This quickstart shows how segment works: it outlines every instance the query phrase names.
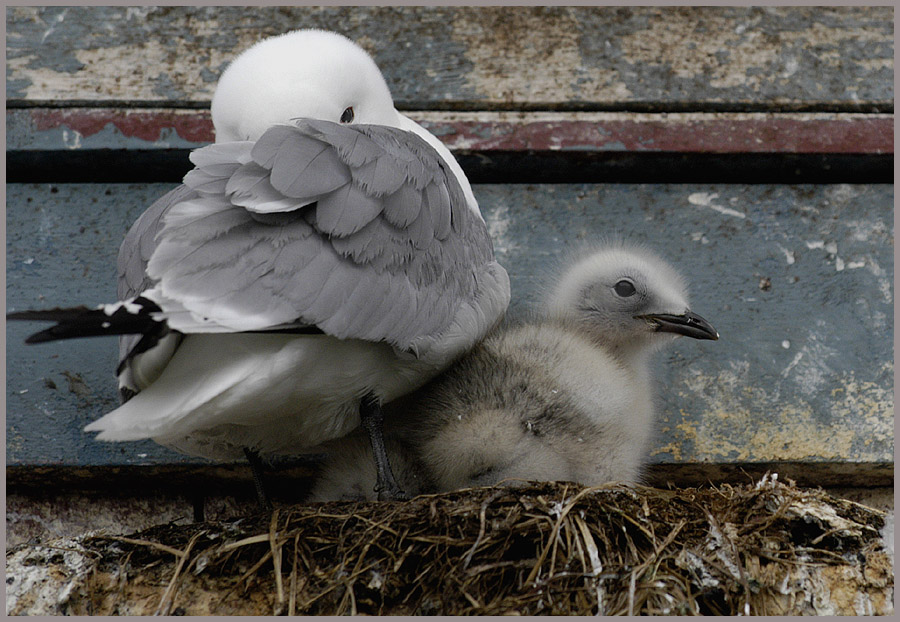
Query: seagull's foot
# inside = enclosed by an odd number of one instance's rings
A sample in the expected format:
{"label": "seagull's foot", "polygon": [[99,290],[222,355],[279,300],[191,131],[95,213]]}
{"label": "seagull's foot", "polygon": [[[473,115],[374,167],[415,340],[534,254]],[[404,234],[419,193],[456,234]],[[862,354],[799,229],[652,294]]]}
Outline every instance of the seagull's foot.
{"label": "seagull's foot", "polygon": [[374,489],[377,495],[377,499],[380,501],[404,501],[408,500],[412,497],[407,493],[393,480],[392,473],[388,470],[388,475],[393,482],[393,486],[388,482],[376,484]]}
{"label": "seagull's foot", "polygon": [[394,501],[407,500],[411,496],[404,492],[395,479],[391,469],[383,438],[383,414],[379,402],[372,396],[367,396],[360,402],[360,413],[362,425],[368,433],[373,452],[376,469],[376,485],[374,489],[378,500]]}

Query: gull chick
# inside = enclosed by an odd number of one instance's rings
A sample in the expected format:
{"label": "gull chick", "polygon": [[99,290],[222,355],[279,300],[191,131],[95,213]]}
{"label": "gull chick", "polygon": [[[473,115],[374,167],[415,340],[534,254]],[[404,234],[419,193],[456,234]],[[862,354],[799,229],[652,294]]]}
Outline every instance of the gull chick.
{"label": "gull chick", "polygon": [[193,169],[181,185],[150,206],[129,230],[118,256],[118,302],[98,307],[12,313],[8,319],[51,320],[59,323],[29,338],[30,343],[85,336],[121,335],[118,375],[123,405],[84,428],[106,441],[153,440],[177,450],[215,460],[293,455],[349,432],[363,422],[375,450],[379,488],[394,497],[403,494],[392,478],[381,440],[381,405],[420,386],[483,338],[503,317],[510,297],[507,272],[494,260],[492,244],[469,183],[449,150],[425,129],[396,110],[381,72],[366,51],[338,33],[303,29],[262,41],[237,58],[221,76],[211,105],[217,143],[192,152]]}
{"label": "gull chick", "polygon": [[[719,333],[704,319],[690,310],[684,280],[670,265],[646,249],[615,243],[598,249],[570,265],[550,292],[538,320],[497,330],[452,367],[419,390],[394,403],[388,435],[403,439],[423,468],[420,492],[445,491],[499,483],[504,480],[565,480],[592,486],[614,481],[632,483],[638,480],[654,430],[654,384],[650,366],[653,353],[680,336],[716,340]],[[328,469],[348,470],[342,441],[336,441],[322,481],[332,482]],[[314,490],[313,500],[341,498],[339,486],[319,483]],[[368,462],[359,460],[356,467],[369,471]]]}

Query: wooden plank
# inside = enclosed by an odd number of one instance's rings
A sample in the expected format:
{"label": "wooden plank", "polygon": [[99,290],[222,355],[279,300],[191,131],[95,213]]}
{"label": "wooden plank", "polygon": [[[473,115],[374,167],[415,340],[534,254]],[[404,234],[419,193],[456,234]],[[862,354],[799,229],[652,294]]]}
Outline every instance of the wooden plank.
{"label": "wooden plank", "polygon": [[343,32],[369,50],[382,69],[399,106],[406,109],[605,110],[761,110],[766,109],[888,112],[893,109],[893,7],[270,7],[7,7],[7,104],[13,107],[43,103],[78,102],[107,105],[117,102],[207,106],[220,72],[235,55],[263,37],[302,27],[319,27]]}
{"label": "wooden plank", "polygon": [[[763,153],[893,154],[893,115],[879,114],[676,113],[672,114],[592,113],[512,113],[498,112],[460,113],[413,111],[410,116],[440,138],[451,150],[471,152],[524,151],[596,152]],[[214,141],[214,131],[208,110],[73,108],[35,108],[7,110],[7,150],[167,149],[195,148]]]}
{"label": "wooden plank", "polygon": [[[514,290],[510,316],[520,318],[534,301],[547,268],[574,248],[614,233],[651,245],[676,264],[692,283],[694,310],[710,319],[723,336],[719,342],[680,341],[657,362],[661,391],[659,433],[652,452],[656,468],[694,468],[695,477],[738,470],[741,465],[785,464],[796,472],[844,474],[879,482],[890,475],[893,456],[893,190],[891,185],[768,186],[764,185],[618,184],[500,185],[476,185],[475,191],[490,228],[499,260],[509,269]],[[114,258],[123,233],[144,207],[172,185],[91,184],[64,186],[10,184],[7,190],[7,302],[9,310],[108,301],[114,293]],[[115,338],[25,347],[21,341],[36,325],[7,323],[7,463],[11,465],[155,465],[195,463],[149,443],[106,444],[94,440],[80,428],[115,405]]]}

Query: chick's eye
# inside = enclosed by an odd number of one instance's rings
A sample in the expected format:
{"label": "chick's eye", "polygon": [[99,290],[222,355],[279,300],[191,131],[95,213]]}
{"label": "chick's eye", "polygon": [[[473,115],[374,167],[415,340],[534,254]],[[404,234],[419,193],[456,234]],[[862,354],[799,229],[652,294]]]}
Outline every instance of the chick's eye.
{"label": "chick's eye", "polygon": [[345,124],[350,123],[354,120],[354,112],[352,107],[347,107],[343,112],[340,118],[340,122]]}
{"label": "chick's eye", "polygon": [[636,290],[635,286],[631,281],[623,279],[618,282],[614,285],[614,290],[617,295],[621,297],[629,297],[635,294]]}

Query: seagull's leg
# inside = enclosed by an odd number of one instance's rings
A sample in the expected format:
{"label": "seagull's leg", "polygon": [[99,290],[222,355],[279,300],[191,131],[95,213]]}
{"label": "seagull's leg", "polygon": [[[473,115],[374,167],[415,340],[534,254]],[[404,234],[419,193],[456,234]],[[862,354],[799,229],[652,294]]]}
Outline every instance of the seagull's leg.
{"label": "seagull's leg", "polygon": [[205,496],[196,492],[192,499],[194,523],[204,522],[205,518]]}
{"label": "seagull's leg", "polygon": [[266,494],[263,479],[263,464],[258,452],[245,447],[244,450],[245,455],[251,467],[259,507],[261,511],[270,511],[272,506]]}
{"label": "seagull's leg", "polygon": [[404,500],[410,498],[399,486],[393,476],[383,439],[383,415],[380,403],[370,394],[362,399],[360,405],[360,413],[362,426],[368,433],[375,461],[377,476],[377,482],[375,488],[379,500]]}

